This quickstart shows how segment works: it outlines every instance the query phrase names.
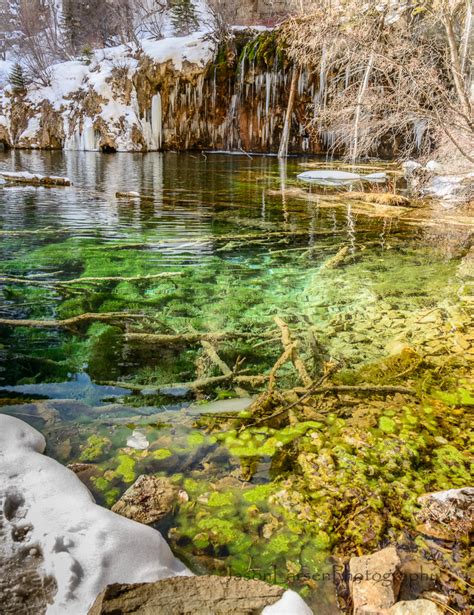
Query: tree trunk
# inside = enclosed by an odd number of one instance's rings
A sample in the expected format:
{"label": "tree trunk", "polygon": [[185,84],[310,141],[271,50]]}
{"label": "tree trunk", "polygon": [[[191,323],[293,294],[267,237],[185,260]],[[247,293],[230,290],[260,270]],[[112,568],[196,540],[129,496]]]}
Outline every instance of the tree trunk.
{"label": "tree trunk", "polygon": [[293,69],[288,102],[284,126],[281,138],[278,156],[279,158],[283,158],[287,157],[291,128],[291,122],[296,94],[297,86],[299,75],[299,69],[295,66]]}
{"label": "tree trunk", "polygon": [[460,57],[456,41],[456,38],[451,17],[444,13],[443,21],[446,32],[451,61],[450,68],[452,75],[457,96],[461,107],[462,113],[470,129],[473,130],[474,126],[472,114],[472,109],[463,74]]}
{"label": "tree trunk", "polygon": [[356,104],[356,108],[354,121],[353,144],[352,142],[351,160],[355,162],[358,154],[359,144],[359,126],[363,100],[368,86],[370,75],[372,71],[374,60],[374,52],[372,51],[369,58],[367,66],[365,71],[363,80],[360,86]]}
{"label": "tree trunk", "polygon": [[466,0],[466,16],[463,35],[461,43],[461,57],[460,61],[462,74],[464,75],[466,71],[466,64],[467,56],[469,48],[470,34],[472,25],[473,11],[472,0]]}

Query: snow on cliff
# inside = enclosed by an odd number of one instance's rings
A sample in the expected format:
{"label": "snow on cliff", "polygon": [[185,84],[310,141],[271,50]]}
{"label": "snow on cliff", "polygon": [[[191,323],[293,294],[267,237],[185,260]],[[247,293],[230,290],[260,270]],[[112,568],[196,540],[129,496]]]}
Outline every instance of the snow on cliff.
{"label": "snow on cliff", "polygon": [[[50,81],[49,86],[31,85],[22,103],[25,109],[23,116],[29,118],[26,126],[14,126],[12,118],[12,102],[9,86],[4,84],[0,125],[9,138],[4,140],[19,147],[50,147],[53,140],[45,134],[44,126],[49,125],[65,149],[95,151],[108,147],[118,151],[130,151],[155,150],[161,147],[162,120],[161,115],[161,97],[158,90],[152,98],[149,109],[140,108],[133,80],[141,61],[149,57],[154,65],[167,65],[175,71],[182,71],[185,64],[193,67],[196,72],[202,71],[214,57],[215,46],[202,31],[180,37],[171,37],[159,40],[142,39],[138,47],[131,44],[96,50],[88,61],[75,60],[57,64],[49,67]],[[45,103],[49,105],[55,115],[45,120]],[[0,65],[0,82],[2,74]]]}

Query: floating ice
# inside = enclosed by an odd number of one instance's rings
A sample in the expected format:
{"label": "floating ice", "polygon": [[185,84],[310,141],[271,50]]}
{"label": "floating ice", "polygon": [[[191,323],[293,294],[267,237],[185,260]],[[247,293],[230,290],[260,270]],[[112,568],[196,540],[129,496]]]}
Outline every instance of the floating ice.
{"label": "floating ice", "polygon": [[379,182],[384,183],[387,179],[386,173],[377,173],[366,175],[335,170],[315,170],[301,173],[296,177],[303,181],[329,186],[348,185],[360,181]]}

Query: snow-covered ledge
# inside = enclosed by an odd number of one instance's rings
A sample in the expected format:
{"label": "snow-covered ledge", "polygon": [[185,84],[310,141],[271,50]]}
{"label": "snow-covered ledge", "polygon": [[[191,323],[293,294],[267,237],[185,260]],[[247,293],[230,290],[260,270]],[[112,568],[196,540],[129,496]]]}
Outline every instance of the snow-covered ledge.
{"label": "snow-covered ledge", "polygon": [[[25,422],[10,416],[0,414],[0,563],[14,562],[19,570],[4,565],[0,588],[11,601],[21,604],[29,575],[34,577],[32,582],[44,603],[48,601],[47,615],[86,615],[97,596],[108,585],[115,583],[145,583],[178,576],[188,576],[192,574],[172,553],[166,542],[158,531],[125,518],[97,505],[89,491],[74,473],[54,460],[44,455],[46,441],[40,433]],[[312,611],[296,593],[288,589],[277,602],[263,610],[264,615],[311,615]],[[42,591],[41,583],[45,580],[48,591]],[[36,608],[35,612],[44,612],[44,608]],[[11,587],[16,577],[18,585]]]}

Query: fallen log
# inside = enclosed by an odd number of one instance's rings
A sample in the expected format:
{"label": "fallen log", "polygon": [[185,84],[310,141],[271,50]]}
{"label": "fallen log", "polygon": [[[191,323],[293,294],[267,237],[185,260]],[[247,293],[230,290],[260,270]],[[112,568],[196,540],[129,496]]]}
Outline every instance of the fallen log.
{"label": "fallen log", "polygon": [[125,320],[145,318],[145,314],[135,314],[120,312],[110,312],[108,313],[85,313],[78,316],[58,320],[10,319],[0,319],[0,326],[23,327],[42,329],[75,328],[83,324],[90,322],[115,322],[119,324]]}
{"label": "fallen log", "polygon": [[0,172],[0,175],[8,182],[26,184],[36,186],[71,186],[72,182],[69,178],[54,176],[44,176],[39,174],[35,174],[27,172]]}
{"label": "fallen log", "polygon": [[268,376],[262,375],[254,375],[236,374],[231,374],[198,379],[192,382],[180,383],[174,383],[163,385],[142,385],[128,382],[118,381],[103,381],[96,383],[105,386],[111,386],[128,389],[132,391],[141,393],[146,392],[150,394],[164,394],[171,389],[188,389],[194,392],[216,385],[231,381],[237,384],[246,384],[252,386],[257,386],[262,384],[268,380]]}

